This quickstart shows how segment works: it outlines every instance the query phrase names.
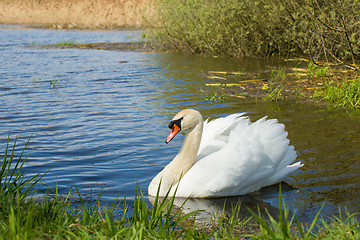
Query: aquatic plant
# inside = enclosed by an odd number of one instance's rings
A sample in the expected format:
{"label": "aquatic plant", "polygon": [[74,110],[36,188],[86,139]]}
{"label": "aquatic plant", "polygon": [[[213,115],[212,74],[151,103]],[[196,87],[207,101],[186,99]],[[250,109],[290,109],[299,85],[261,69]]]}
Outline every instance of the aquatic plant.
{"label": "aquatic plant", "polygon": [[314,93],[314,98],[320,99],[326,101],[330,103],[336,107],[341,107],[360,108],[360,78],[355,78],[351,80],[344,80],[340,82],[338,81],[328,81],[324,83],[325,87],[319,90]]}
{"label": "aquatic plant", "polygon": [[307,76],[318,78],[322,77],[326,77],[330,75],[331,73],[331,68],[328,66],[324,66],[313,63],[315,62],[310,62],[308,65],[307,71],[306,72]]}
{"label": "aquatic plant", "polygon": [[56,45],[61,47],[64,46],[73,46],[77,43],[76,42],[71,40],[66,40],[68,41],[61,41],[55,44]]}
{"label": "aquatic plant", "polygon": [[36,45],[36,41],[32,41],[32,42],[27,46],[32,47]]}
{"label": "aquatic plant", "polygon": [[57,84],[57,82],[58,84],[60,80],[49,80],[50,84],[50,89],[53,90],[54,90]]}
{"label": "aquatic plant", "polygon": [[219,101],[224,102],[226,99],[226,88],[225,91],[219,94],[217,93],[213,90],[212,90],[210,94],[207,94],[205,91],[201,90],[200,91],[204,94],[206,94],[206,97],[205,95],[204,100],[215,102],[215,101]]}
{"label": "aquatic plant", "polygon": [[283,93],[286,88],[283,84],[283,83],[286,79],[286,75],[285,70],[284,68],[279,68],[279,70],[275,71],[274,70],[272,71],[269,83],[263,86],[263,89],[269,91],[264,99],[267,101],[276,101],[280,100],[283,96]]}
{"label": "aquatic plant", "polygon": [[33,83],[38,83],[44,78],[42,77],[38,77],[40,78],[33,77],[32,80]]}

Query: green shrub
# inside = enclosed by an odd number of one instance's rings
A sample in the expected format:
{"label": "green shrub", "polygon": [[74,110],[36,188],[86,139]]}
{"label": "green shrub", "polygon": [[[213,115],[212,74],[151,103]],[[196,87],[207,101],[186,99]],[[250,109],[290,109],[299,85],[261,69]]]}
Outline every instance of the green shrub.
{"label": "green shrub", "polygon": [[149,24],[156,25],[151,30],[150,35],[159,41],[162,46],[168,49],[191,54],[235,56],[277,56],[284,57],[306,55],[315,60],[322,58],[339,62],[350,61],[354,65],[359,56],[360,37],[359,39],[360,2],[347,0],[342,1],[298,0],[283,1],[279,0],[256,0],[252,1],[238,0],[186,0],[182,1],[170,0],[157,0],[158,12],[156,19],[149,20]]}

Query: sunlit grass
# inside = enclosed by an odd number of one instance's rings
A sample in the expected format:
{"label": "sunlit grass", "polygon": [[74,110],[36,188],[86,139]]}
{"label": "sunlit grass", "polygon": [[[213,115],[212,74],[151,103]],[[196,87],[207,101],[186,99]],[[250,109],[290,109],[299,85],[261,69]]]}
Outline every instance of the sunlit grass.
{"label": "sunlit grass", "polygon": [[66,41],[61,41],[55,44],[56,45],[61,47],[62,46],[73,46],[77,43],[74,41],[68,40]]}
{"label": "sunlit grass", "polygon": [[207,96],[204,97],[204,101],[205,100],[213,102],[220,101],[222,102],[226,101],[226,87],[225,89],[222,93],[218,93],[212,90],[210,94],[206,93],[204,90],[200,90],[200,91]]}
{"label": "sunlit grass", "polygon": [[315,92],[314,97],[325,101],[330,103],[336,107],[341,107],[359,109],[360,107],[360,78],[356,78],[352,80],[334,81],[328,81],[324,83],[325,88]]}
{"label": "sunlit grass", "polygon": [[19,157],[15,158],[15,151],[16,143],[17,139],[15,139],[12,147],[9,146],[10,142],[10,133],[9,133],[4,154],[1,165],[0,174],[0,199],[15,199],[15,198],[19,201],[23,200],[28,196],[35,191],[34,185],[37,184],[46,173],[43,174],[39,173],[34,176],[30,178],[26,178],[22,169],[24,165],[28,158],[28,156],[24,156],[25,151],[30,141],[30,138],[27,142]]}
{"label": "sunlit grass", "polygon": [[272,71],[269,83],[263,86],[263,89],[268,91],[267,95],[263,98],[267,101],[277,101],[282,99],[286,88],[283,83],[286,79],[286,73],[284,68],[280,68],[276,71]]}
{"label": "sunlit grass", "polygon": [[50,89],[53,90],[54,90],[57,85],[58,84],[60,80],[49,80],[50,84]]}
{"label": "sunlit grass", "polygon": [[332,71],[330,67],[328,66],[324,66],[316,65],[315,63],[311,62],[308,65],[307,71],[306,72],[307,76],[313,77],[320,78],[326,77],[330,75]]}
{"label": "sunlit grass", "polygon": [[[57,189],[41,197],[36,197],[34,187],[46,173],[37,175],[31,178],[26,178],[22,169],[28,157],[23,157],[30,139],[26,144],[19,156],[15,156],[16,139],[10,149],[10,135],[9,135],[1,165],[0,228],[0,239],[180,239],[239,239],[243,238],[262,239],[354,239],[360,238],[359,224],[355,215],[339,212],[339,216],[327,221],[321,218],[319,211],[309,225],[305,225],[298,220],[296,213],[291,214],[279,193],[279,215],[274,217],[269,214],[265,217],[250,210],[250,216],[239,219],[240,204],[235,206],[230,215],[226,215],[225,210],[218,216],[214,216],[216,223],[209,227],[196,225],[195,220],[183,225],[199,211],[182,214],[183,206],[175,207],[174,202],[175,198],[167,196],[163,198],[156,196],[152,207],[149,207],[148,203],[140,188],[136,188],[132,215],[128,216],[127,196],[120,200],[117,196],[109,206],[101,206],[101,194],[94,196],[91,191],[89,198],[84,199],[76,188],[71,188],[67,194],[60,195]],[[78,202],[78,207],[74,207],[73,202]]]}

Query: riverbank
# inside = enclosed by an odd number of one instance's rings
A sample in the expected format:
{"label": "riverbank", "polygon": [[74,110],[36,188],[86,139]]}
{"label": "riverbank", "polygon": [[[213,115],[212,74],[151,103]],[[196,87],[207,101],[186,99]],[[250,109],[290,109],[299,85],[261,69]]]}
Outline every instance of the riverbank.
{"label": "riverbank", "polygon": [[273,69],[271,73],[264,76],[243,72],[232,72],[210,71],[204,74],[208,81],[205,85],[211,89],[211,93],[207,92],[206,98],[213,101],[219,100],[223,100],[228,96],[240,98],[256,97],[266,101],[291,100],[321,105],[327,104],[337,107],[342,107],[350,109],[360,109],[360,82],[358,72],[341,67],[336,67],[328,65],[318,65],[305,59],[285,59],[285,61],[294,61],[298,63],[298,67],[280,67]]}
{"label": "riverbank", "polygon": [[[293,59],[284,59],[284,62],[291,62],[297,67],[282,67],[274,68],[271,73],[267,73],[261,75],[244,71],[240,72],[210,71],[203,73],[205,80],[203,93],[205,100],[218,101],[223,101],[230,97],[234,97],[242,99],[247,98],[259,98],[267,101],[294,100],[313,104],[324,105],[328,104],[337,107],[343,107],[356,110],[360,108],[360,81],[358,76],[358,72],[341,66],[335,66],[328,63],[315,63],[303,58],[295,58]],[[92,43],[84,44],[68,41],[55,44],[38,46],[44,48],[69,48],[130,51],[147,52],[159,50],[159,46],[153,42],[136,42],[102,43]]]}
{"label": "riverbank", "polygon": [[[51,195],[44,194],[41,199],[34,197],[35,190],[34,185],[40,182],[46,173],[40,173],[30,178],[26,178],[22,170],[27,158],[22,158],[24,152],[31,139],[26,144],[20,156],[16,156],[14,151],[9,150],[16,148],[16,140],[11,148],[10,134],[5,149],[4,159],[1,165],[0,178],[2,182],[0,190],[0,239],[128,239],[207,239],[211,238],[220,239],[293,239],[318,239],[322,238],[331,239],[357,239],[360,235],[358,220],[355,215],[339,212],[339,217],[335,217],[330,221],[321,220],[320,210],[309,224],[304,224],[298,221],[296,214],[292,215],[279,194],[279,216],[262,216],[249,210],[251,217],[238,218],[241,204],[233,207],[232,213],[228,215],[223,212],[213,216],[213,221],[206,226],[195,225],[194,217],[198,211],[183,214],[181,209],[177,209],[174,204],[174,197],[167,199],[155,198],[154,205],[150,207],[140,189],[136,189],[132,217],[127,217],[128,207],[125,196],[122,200],[115,198],[111,206],[102,207],[101,196],[94,198],[92,194],[85,200],[76,188],[76,191],[69,190],[68,194],[62,196],[58,194],[58,189]],[[72,203],[78,202],[78,208],[73,208]]]}
{"label": "riverbank", "polygon": [[69,0],[60,0],[56,1],[52,0],[35,1],[19,0],[14,1],[8,0],[0,0],[0,24],[16,24],[39,25],[57,29],[70,28],[91,28],[89,29],[128,27],[141,27],[145,24],[143,17],[149,17],[154,11],[153,0],[106,0],[102,1],[92,0],[77,0],[73,1]]}

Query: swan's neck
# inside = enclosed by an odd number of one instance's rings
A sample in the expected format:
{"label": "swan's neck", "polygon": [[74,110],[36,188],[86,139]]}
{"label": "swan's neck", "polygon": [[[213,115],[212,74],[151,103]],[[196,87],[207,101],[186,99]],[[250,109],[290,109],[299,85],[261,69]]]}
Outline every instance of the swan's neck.
{"label": "swan's neck", "polygon": [[188,130],[186,137],[180,150],[174,159],[169,164],[164,170],[163,180],[165,180],[171,186],[177,183],[180,179],[194,164],[199,150],[201,139],[203,128],[203,122],[201,121],[194,127]]}
{"label": "swan's neck", "polygon": [[194,128],[190,129],[189,130],[184,141],[182,146],[180,150],[176,156],[173,160],[173,162],[176,162],[180,169],[181,167],[184,175],[191,167],[192,167],[195,162],[199,149],[202,135],[203,127],[203,122],[198,123]]}

